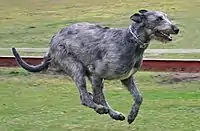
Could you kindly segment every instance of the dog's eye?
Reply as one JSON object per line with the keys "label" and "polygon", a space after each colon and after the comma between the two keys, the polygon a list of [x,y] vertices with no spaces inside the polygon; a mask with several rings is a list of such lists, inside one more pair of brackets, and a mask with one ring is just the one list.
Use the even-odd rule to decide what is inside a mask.
{"label": "dog's eye", "polygon": [[163,17],[158,17],[156,20],[156,22],[159,22],[163,20]]}

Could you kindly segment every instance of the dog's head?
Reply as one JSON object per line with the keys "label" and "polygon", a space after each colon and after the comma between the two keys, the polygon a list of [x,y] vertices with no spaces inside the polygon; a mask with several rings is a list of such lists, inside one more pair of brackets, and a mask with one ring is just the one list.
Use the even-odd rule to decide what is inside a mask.
{"label": "dog's head", "polygon": [[165,43],[171,41],[172,41],[171,33],[172,34],[177,34],[179,33],[179,29],[173,24],[172,23],[167,16],[168,15],[164,13],[159,11],[153,11],[143,10],[139,10],[139,13],[137,13],[133,14],[130,18],[135,22],[142,25],[147,33],[150,37],[156,40],[158,40]]}

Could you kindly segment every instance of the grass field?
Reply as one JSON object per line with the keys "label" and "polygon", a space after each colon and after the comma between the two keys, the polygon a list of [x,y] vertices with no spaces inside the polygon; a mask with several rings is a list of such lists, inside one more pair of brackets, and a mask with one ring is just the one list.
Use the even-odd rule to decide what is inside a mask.
{"label": "grass field", "polygon": [[[155,41],[151,43],[150,48],[200,48],[200,43],[199,45],[200,37],[200,31],[198,27],[200,27],[200,18],[198,12],[199,12],[200,2],[199,0],[193,0],[192,2],[189,0],[184,0],[180,1],[174,0],[153,0],[155,1],[144,0],[140,1],[136,0],[100,0],[102,1],[94,0],[37,0],[37,3],[33,0],[0,0],[0,48],[17,47],[48,47],[48,44],[52,36],[59,30],[67,25],[77,22],[81,22],[85,21],[99,23],[103,24],[107,26],[116,27],[127,27],[131,22],[129,19],[130,16],[138,10],[142,8],[153,10],[161,10],[169,14],[170,18],[179,26],[181,30],[179,35],[174,37],[174,42],[166,45]],[[199,58],[200,56],[199,54],[189,55],[185,54],[180,56],[183,58]],[[157,57],[170,58],[175,58],[179,56],[173,56],[166,54],[168,55],[160,55]],[[12,55],[7,52],[0,52],[0,54],[5,55]]]}
{"label": "grass field", "polygon": [[[142,93],[144,98],[144,101],[138,116],[135,122],[129,126],[126,121],[121,122],[112,120],[109,116],[96,114],[93,110],[80,105],[78,92],[70,78],[62,76],[53,76],[46,74],[34,74],[25,72],[21,69],[9,69],[0,68],[0,131],[123,131],[121,130],[130,131],[199,131],[200,127],[200,93],[199,82],[190,82],[167,84],[161,83],[161,77],[155,77],[157,73],[141,72],[137,73],[136,78],[136,82]],[[121,85],[119,81],[106,81],[105,90],[106,95],[112,107],[122,112],[127,116],[129,112],[132,102],[132,97],[125,88]]]}
{"label": "grass field", "polygon": [[177,24],[180,27],[181,31],[179,36],[175,37],[175,41],[171,44],[165,45],[155,42],[152,43],[151,48],[200,48],[200,43],[199,45],[200,37],[200,31],[198,27],[200,27],[200,18],[198,12],[199,12],[200,2],[199,0],[183,0],[179,1],[175,0],[156,0],[152,1],[146,0],[139,1],[135,0],[100,0],[55,0],[37,0],[37,2],[34,0],[0,0],[0,47],[43,47],[47,47],[51,37],[58,31],[65,26],[76,22],[80,22],[85,21],[99,23],[109,26],[116,27],[127,27],[132,22],[129,20],[130,14],[131,15],[141,8],[149,9],[154,10],[161,10],[168,13],[169,15]]}

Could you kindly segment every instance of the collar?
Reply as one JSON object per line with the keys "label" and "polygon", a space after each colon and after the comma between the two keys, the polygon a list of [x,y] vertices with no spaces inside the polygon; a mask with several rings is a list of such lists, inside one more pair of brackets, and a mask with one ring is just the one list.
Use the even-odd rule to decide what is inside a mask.
{"label": "collar", "polygon": [[142,48],[146,48],[148,44],[149,43],[146,43],[139,39],[137,35],[133,32],[131,28],[132,26],[131,24],[129,27],[129,31],[135,39],[136,43],[140,45],[139,47]]}

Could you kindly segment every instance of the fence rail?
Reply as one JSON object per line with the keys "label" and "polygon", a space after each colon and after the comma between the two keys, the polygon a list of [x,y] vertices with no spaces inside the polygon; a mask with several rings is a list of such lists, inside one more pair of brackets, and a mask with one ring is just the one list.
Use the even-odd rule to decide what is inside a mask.
{"label": "fence rail", "polygon": [[[141,70],[146,71],[163,72],[179,72],[196,73],[200,73],[200,60],[196,59],[158,59],[144,58],[142,68],[141,66]],[[17,67],[18,65],[13,56],[0,56],[0,67]],[[40,63],[43,59],[41,56],[36,56],[38,57],[32,56],[22,56],[22,57],[27,63],[35,65]]]}
{"label": "fence rail", "polygon": [[[190,72],[196,73],[200,73],[200,59],[160,59],[144,58],[143,60],[143,64],[141,68],[141,70],[148,71],[170,72],[185,72],[192,73]],[[200,53],[200,49],[148,49],[144,52],[147,54],[187,54]],[[13,56],[0,56],[0,67],[17,67],[18,65]],[[22,56],[22,57],[27,63],[35,65],[40,63],[42,60],[43,59],[42,56]],[[47,48],[16,48],[17,50],[21,52],[34,53],[43,53],[47,51],[49,49]],[[3,51],[11,51],[11,48],[0,48],[0,53]]]}
{"label": "fence rail", "polygon": [[[147,49],[145,52],[145,53],[150,54],[189,54],[200,53],[200,49]],[[47,48],[16,48],[18,51],[27,52],[39,53],[43,53],[47,51],[49,49]],[[0,52],[3,51],[11,51],[11,48],[0,48]]]}

